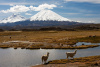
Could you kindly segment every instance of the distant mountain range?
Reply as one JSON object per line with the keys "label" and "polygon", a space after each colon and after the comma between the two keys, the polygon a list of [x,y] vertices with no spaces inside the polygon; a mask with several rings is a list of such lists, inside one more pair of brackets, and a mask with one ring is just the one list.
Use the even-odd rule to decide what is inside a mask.
{"label": "distant mountain range", "polygon": [[81,23],[74,21],[72,21],[59,15],[56,13],[50,10],[43,10],[39,12],[33,16],[31,18],[27,19],[26,18],[21,16],[22,15],[16,14],[14,14],[11,16],[2,20],[0,20],[0,28],[9,28],[7,27],[14,28],[29,28],[40,27],[55,26],[71,26],[76,25],[74,26],[81,25],[85,24],[86,23]]}
{"label": "distant mountain range", "polygon": [[14,14],[9,17],[2,20],[0,20],[0,23],[12,23],[20,21],[25,21],[27,19],[22,16],[18,14]]}
{"label": "distant mountain range", "polygon": [[[61,16],[50,10],[43,10],[39,12],[35,15],[28,19],[31,21],[70,21],[70,20]],[[0,23],[12,23],[20,21],[24,21],[28,20],[24,17],[18,14],[13,14],[13,15],[9,17],[2,20],[0,20]]]}

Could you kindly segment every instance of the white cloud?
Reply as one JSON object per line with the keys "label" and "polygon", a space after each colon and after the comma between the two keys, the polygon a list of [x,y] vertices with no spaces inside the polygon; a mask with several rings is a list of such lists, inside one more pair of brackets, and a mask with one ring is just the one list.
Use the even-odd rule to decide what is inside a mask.
{"label": "white cloud", "polygon": [[88,23],[94,23],[96,21],[88,21]]}
{"label": "white cloud", "polygon": [[62,7],[64,6],[59,6]]}
{"label": "white cloud", "polygon": [[24,14],[27,15],[31,15],[33,14],[27,13]]}
{"label": "white cloud", "polygon": [[10,6],[14,6],[14,4],[9,4]]}
{"label": "white cloud", "polygon": [[69,18],[72,20],[77,21],[81,21],[83,23],[100,23],[99,20],[100,22],[100,18]]}
{"label": "white cloud", "polygon": [[77,15],[82,13],[61,13],[63,14],[72,15]]}
{"label": "white cloud", "polygon": [[84,16],[100,16],[100,14],[84,14]]}
{"label": "white cloud", "polygon": [[40,5],[37,7],[30,6],[30,9],[34,11],[39,11],[47,9],[53,9],[54,7],[58,7],[56,5],[52,4],[51,5],[47,4],[43,4],[41,5]]}
{"label": "white cloud", "polygon": [[11,8],[10,6],[10,9],[5,10],[1,10],[0,12],[7,13],[11,12],[12,13],[27,12],[28,11],[39,11],[47,9],[53,9],[54,7],[58,7],[57,6],[53,4],[49,5],[50,4],[44,4],[40,5],[37,7],[31,6],[27,7],[23,5],[16,5],[10,4]]}
{"label": "white cloud", "polygon": [[28,7],[21,5],[15,5],[17,6],[10,7],[10,9],[5,10],[1,10],[0,12],[7,13],[11,12],[14,13],[22,12],[26,12],[30,10],[29,7]]}
{"label": "white cloud", "polygon": [[65,0],[63,1],[70,2],[68,1],[80,2],[85,2],[96,3],[100,3],[100,0]]}
{"label": "white cloud", "polygon": [[7,2],[9,3],[0,3],[0,5],[9,5],[11,6],[14,5],[12,6],[17,5],[34,5],[34,3],[18,3],[10,2],[12,3]]}

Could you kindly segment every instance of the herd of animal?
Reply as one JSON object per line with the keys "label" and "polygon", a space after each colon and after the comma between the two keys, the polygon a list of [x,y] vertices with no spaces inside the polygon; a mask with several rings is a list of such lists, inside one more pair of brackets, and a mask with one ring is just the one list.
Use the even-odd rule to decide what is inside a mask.
{"label": "herd of animal", "polygon": [[[66,52],[67,58],[67,60],[69,56],[70,57],[74,59],[74,57],[77,51],[77,49],[73,52]],[[42,64],[44,61],[44,65],[45,64],[49,56],[49,52],[47,52],[47,55],[43,55],[41,59],[42,59]]]}

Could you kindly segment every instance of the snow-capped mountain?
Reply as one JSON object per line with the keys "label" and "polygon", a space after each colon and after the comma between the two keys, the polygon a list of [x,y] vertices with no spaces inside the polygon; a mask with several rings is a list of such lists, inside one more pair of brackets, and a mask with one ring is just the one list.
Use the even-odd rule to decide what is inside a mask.
{"label": "snow-capped mountain", "polygon": [[41,21],[70,21],[70,20],[61,16],[54,12],[50,10],[43,10],[39,12],[35,15],[30,18],[30,21],[38,21],[36,20]]}
{"label": "snow-capped mountain", "polygon": [[[65,18],[50,10],[43,10],[39,12],[30,18],[30,20],[31,21],[71,21],[69,19]],[[13,14],[13,15],[9,17],[2,20],[0,20],[0,23],[15,23],[16,22],[29,20],[29,19],[27,19],[22,16],[18,14]]]}
{"label": "snow-capped mountain", "polygon": [[11,16],[0,21],[0,26],[3,30],[3,28],[8,29],[8,28],[13,29],[11,28],[18,29],[28,28],[39,27],[45,27],[60,26],[64,26],[68,25],[66,26],[70,25],[68,26],[74,25],[79,26],[77,25],[82,25],[82,24],[75,21],[70,20],[61,16],[54,12],[50,10],[43,10],[39,12],[33,16],[31,18],[27,19],[18,14],[14,14]]}
{"label": "snow-capped mountain", "polygon": [[12,23],[20,21],[25,21],[27,19],[18,14],[14,14],[9,17],[2,20],[0,20],[0,23]]}

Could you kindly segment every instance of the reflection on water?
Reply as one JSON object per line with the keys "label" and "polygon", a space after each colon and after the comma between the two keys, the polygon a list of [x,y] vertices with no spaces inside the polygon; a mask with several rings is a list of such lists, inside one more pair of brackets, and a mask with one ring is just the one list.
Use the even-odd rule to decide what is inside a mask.
{"label": "reflection on water", "polygon": [[75,44],[78,46],[79,46],[83,44],[86,45],[100,45],[100,43],[96,43],[86,42],[79,42]]}
{"label": "reflection on water", "polygon": [[[45,54],[47,53],[45,52],[50,52],[50,54],[48,60],[49,62],[49,60],[62,59],[66,59],[66,54],[65,53],[69,51],[71,52],[75,50],[71,50],[57,49],[40,49],[34,50],[20,49],[21,48],[14,50],[16,49],[10,48],[7,49],[0,49],[0,67],[25,67],[32,66],[37,64],[41,64],[42,63],[41,60],[41,56]],[[77,51],[77,55],[76,53],[75,57],[83,57],[87,56],[100,55],[100,47],[95,47],[97,48],[82,49]]]}

